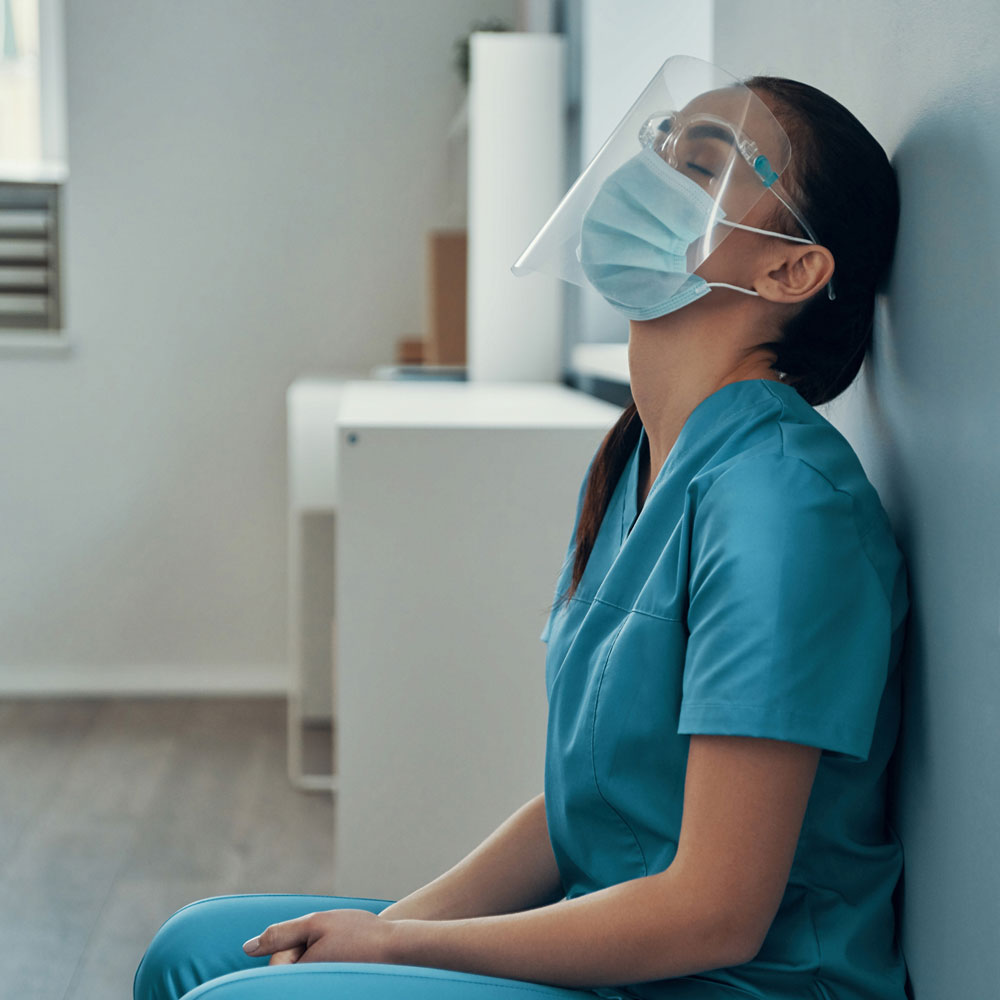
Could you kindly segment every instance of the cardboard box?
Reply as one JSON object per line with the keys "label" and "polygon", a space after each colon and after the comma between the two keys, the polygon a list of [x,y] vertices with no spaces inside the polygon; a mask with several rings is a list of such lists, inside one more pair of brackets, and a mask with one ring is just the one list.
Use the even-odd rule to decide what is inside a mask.
{"label": "cardboard box", "polygon": [[466,365],[466,282],[467,230],[456,230],[437,230],[429,232],[427,246],[428,300],[427,333],[425,339],[424,361],[429,364]]}
{"label": "cardboard box", "polygon": [[403,365],[419,365],[426,362],[426,345],[423,338],[415,337],[405,337],[397,339],[396,346],[396,363]]}

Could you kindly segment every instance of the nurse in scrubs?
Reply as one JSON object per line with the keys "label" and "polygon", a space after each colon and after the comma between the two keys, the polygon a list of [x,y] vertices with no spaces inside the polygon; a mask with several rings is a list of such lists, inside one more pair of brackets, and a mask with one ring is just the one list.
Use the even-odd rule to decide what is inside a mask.
{"label": "nurse in scrubs", "polygon": [[851,384],[871,343],[875,295],[889,268],[899,212],[895,177],[881,147],[846,108],[808,85],[769,76],[740,82],[706,63],[678,56],[665,64],[515,266],[592,287],[628,320],[632,402],[610,430],[582,477],[576,515],[543,638],[549,711],[544,788],[453,869],[399,901],[309,896],[238,896],[199,901],[171,916],[153,941],[135,977],[138,1000],[269,998],[655,998],[659,1000],[904,1000],[905,966],[896,940],[892,896],[901,871],[901,846],[885,815],[886,771],[899,726],[900,650],[907,605],[905,569],[881,504],[847,441],[815,409]]}

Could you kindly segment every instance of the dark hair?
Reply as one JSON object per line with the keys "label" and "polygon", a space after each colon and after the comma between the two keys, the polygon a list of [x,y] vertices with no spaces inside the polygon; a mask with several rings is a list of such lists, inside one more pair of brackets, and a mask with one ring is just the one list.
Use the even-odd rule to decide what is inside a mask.
{"label": "dark hair", "polygon": [[[776,355],[771,366],[813,406],[834,399],[854,380],[871,345],[876,292],[887,275],[893,253],[898,222],[899,200],[895,174],[883,149],[857,118],[838,102],[813,86],[782,78],[757,75],[743,82],[765,100],[788,135],[795,154],[781,180],[821,242],[833,254],[836,264],[834,280],[835,298],[830,301],[825,289],[816,293],[784,327],[780,340],[759,344]],[[633,401],[606,435],[592,464],[575,537],[575,552],[571,583],[561,600],[568,600],[577,589],[616,483],[638,441],[641,423]],[[780,204],[767,226],[790,235],[801,235],[793,217]]]}

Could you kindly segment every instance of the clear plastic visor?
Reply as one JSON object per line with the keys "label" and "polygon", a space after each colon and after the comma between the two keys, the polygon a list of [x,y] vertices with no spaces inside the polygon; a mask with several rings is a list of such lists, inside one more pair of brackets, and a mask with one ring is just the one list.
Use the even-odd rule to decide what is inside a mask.
{"label": "clear plastic visor", "polygon": [[803,228],[803,235],[813,238],[779,181],[790,160],[790,144],[785,132],[767,107],[748,87],[718,67],[693,57],[677,56],[667,60],[511,269],[518,276],[538,270],[579,285],[588,284],[579,259],[581,225],[585,215],[605,181],[633,158],[654,152],[671,168],[697,184],[712,202],[701,230],[685,251],[690,274],[727,238],[733,227],[722,222],[740,223],[765,195],[775,208],[785,205]]}

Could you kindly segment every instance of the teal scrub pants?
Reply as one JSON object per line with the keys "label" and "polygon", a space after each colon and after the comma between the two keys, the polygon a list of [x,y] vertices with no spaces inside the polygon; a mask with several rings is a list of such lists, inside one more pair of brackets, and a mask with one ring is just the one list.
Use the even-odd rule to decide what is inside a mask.
{"label": "teal scrub pants", "polygon": [[269,967],[267,958],[249,958],[242,950],[243,942],[259,934],[266,926],[314,911],[347,908],[378,912],[390,904],[388,900],[310,895],[257,894],[216,897],[192,903],[171,916],[155,935],[137,970],[134,983],[134,1000],[297,1000],[451,1000],[595,1000],[595,993],[508,979],[422,967],[365,963],[307,963]]}

